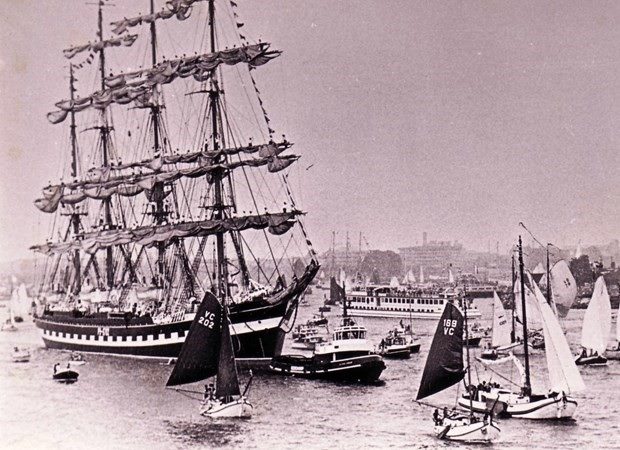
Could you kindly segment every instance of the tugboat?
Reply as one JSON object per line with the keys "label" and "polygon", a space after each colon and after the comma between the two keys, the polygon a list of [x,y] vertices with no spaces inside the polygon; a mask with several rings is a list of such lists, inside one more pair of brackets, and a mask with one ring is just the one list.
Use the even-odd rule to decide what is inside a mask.
{"label": "tugboat", "polygon": [[350,318],[345,316],[341,325],[334,330],[332,342],[318,345],[311,357],[299,355],[284,355],[273,357],[269,368],[274,372],[284,375],[291,375],[305,378],[368,383],[376,382],[386,367],[382,357],[376,353],[374,347],[366,338],[367,331],[365,327],[357,324]]}

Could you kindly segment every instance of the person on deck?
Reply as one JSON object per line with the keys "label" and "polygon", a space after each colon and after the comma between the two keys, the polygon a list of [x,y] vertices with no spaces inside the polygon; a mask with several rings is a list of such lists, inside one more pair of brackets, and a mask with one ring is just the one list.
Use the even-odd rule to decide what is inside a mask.
{"label": "person on deck", "polygon": [[58,370],[59,364],[60,363],[56,363],[53,368],[53,373],[56,374]]}
{"label": "person on deck", "polygon": [[439,416],[439,412],[437,408],[436,408],[433,413],[433,418],[435,425],[441,425],[442,423],[442,421],[440,417]]}

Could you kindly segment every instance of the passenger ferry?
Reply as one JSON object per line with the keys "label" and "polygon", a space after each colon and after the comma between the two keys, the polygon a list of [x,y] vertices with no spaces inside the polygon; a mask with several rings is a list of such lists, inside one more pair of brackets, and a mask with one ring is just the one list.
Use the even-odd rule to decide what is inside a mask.
{"label": "passenger ferry", "polygon": [[[439,319],[447,301],[461,301],[457,291],[453,289],[423,289],[382,286],[369,286],[360,288],[355,288],[346,294],[347,309],[350,316],[389,317],[397,317],[421,319]],[[480,311],[472,304],[472,300],[468,298],[468,317],[477,318],[481,317]]]}

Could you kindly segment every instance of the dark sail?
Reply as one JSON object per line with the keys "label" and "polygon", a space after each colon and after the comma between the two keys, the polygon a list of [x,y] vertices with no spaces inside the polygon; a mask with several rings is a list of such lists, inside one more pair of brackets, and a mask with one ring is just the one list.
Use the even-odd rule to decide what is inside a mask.
{"label": "dark sail", "polygon": [[[165,386],[172,386],[199,381],[218,374],[218,359],[220,355],[222,308],[217,299],[211,292],[206,292],[202,302],[191,325],[186,339],[182,347],[176,364]],[[230,342],[229,327],[225,325],[225,334]]]}
{"label": "dark sail", "polygon": [[457,383],[465,377],[463,358],[463,316],[456,306],[448,302],[438,324],[425,366],[417,396],[417,400],[421,399],[441,391]]}
{"label": "dark sail", "polygon": [[340,301],[345,302],[345,294],[344,290],[337,282],[334,277],[330,277],[330,297],[329,304],[335,304]]}
{"label": "dark sail", "polygon": [[[228,326],[224,326],[222,330],[217,376],[216,393],[216,398],[224,398],[235,395],[240,395],[239,383],[236,368],[235,360],[230,331]],[[228,317],[227,308],[223,307],[222,322],[228,325]]]}

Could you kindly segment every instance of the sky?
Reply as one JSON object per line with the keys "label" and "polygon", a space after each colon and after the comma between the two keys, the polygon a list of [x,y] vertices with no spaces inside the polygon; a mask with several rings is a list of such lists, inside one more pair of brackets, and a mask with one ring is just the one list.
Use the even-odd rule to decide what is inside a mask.
{"label": "sky", "polygon": [[[304,222],[318,250],[329,248],[333,229],[341,246],[348,230],[355,249],[360,230],[371,248],[392,249],[421,243],[424,230],[431,240],[461,241],[468,249],[507,249],[523,231],[517,225],[522,221],[541,241],[563,246],[606,242],[620,238],[620,3],[616,1],[495,1],[444,1],[236,0],[245,32],[284,51],[279,58],[254,72],[273,125],[295,143],[295,152],[302,155],[295,183],[298,202],[308,214]],[[80,0],[0,0],[0,209],[0,261],[29,257],[28,246],[44,240],[49,216],[39,213],[32,202],[58,171],[60,145],[67,132],[62,127],[50,125],[44,117],[56,101],[66,97],[66,64],[61,49],[94,39],[96,8]],[[148,10],[147,0],[115,0],[105,22]]]}

